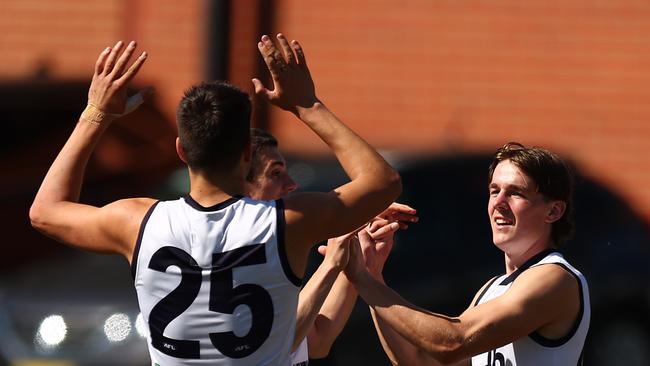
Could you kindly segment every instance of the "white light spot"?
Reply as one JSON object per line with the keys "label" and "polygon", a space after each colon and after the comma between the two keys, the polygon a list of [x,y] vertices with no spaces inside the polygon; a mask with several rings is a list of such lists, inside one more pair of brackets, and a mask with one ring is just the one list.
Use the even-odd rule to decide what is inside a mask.
{"label": "white light spot", "polygon": [[108,340],[112,342],[121,342],[127,338],[131,331],[131,324],[129,319],[127,315],[122,313],[112,314],[105,322],[104,325],[104,332]]}
{"label": "white light spot", "polygon": [[46,348],[51,348],[59,345],[65,339],[67,332],[67,327],[62,316],[58,315],[50,315],[43,320],[40,325],[37,332],[36,339],[37,343]]}
{"label": "white light spot", "polygon": [[140,337],[146,338],[146,337],[148,333],[147,328],[142,315],[140,312],[136,318],[135,325],[135,327],[137,332]]}

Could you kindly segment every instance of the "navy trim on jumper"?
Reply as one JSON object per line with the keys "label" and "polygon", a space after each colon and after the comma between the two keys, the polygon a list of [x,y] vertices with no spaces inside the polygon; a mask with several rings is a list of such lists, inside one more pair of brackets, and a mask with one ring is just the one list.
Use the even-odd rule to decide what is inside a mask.
{"label": "navy trim on jumper", "polygon": [[275,200],[276,205],[277,225],[277,244],[278,252],[283,270],[286,276],[295,286],[300,287],[302,284],[302,278],[298,277],[293,271],[290,266],[287,255],[285,239],[285,231],[286,225],[284,209],[284,203],[282,199]]}
{"label": "navy trim on jumper", "polygon": [[132,257],[131,264],[131,273],[134,280],[136,275],[137,265],[137,261],[140,249],[145,227],[154,209],[160,201],[156,201],[148,210],[145,215],[141,223],[136,243]]}
{"label": "navy trim on jumper", "polygon": [[199,211],[207,212],[216,211],[220,210],[231,205],[244,197],[240,195],[236,195],[222,202],[209,207],[205,207],[201,205],[197,202],[188,194],[182,197],[188,205]]}
{"label": "navy trim on jumper", "polygon": [[499,276],[495,276],[489,281],[480,294],[477,298],[473,305],[473,306],[477,306],[479,303],[479,302],[481,299],[489,289],[491,287],[495,280],[497,280]]}
{"label": "navy trim on jumper", "polygon": [[558,251],[554,249],[549,249],[539,253],[532,257],[503,280],[503,281],[498,284],[502,286],[512,283],[521,273],[529,268],[534,264],[535,264],[544,258],[548,255]]}
{"label": "navy trim on jumper", "polygon": [[543,336],[536,331],[530,334],[529,337],[534,341],[544,347],[558,347],[563,345],[567,342],[574,336],[578,329],[582,320],[584,312],[584,296],[582,282],[578,276],[563,263],[546,263],[549,264],[554,264],[560,266],[575,278],[579,287],[580,309],[577,317],[570,331],[564,336],[558,339],[550,339]]}

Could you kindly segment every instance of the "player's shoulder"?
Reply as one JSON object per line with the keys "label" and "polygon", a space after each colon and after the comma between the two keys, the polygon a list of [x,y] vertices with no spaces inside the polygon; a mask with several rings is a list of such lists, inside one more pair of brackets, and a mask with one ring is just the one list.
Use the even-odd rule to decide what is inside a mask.
{"label": "player's shoulder", "polygon": [[534,294],[541,296],[561,297],[570,295],[576,292],[579,285],[577,277],[570,269],[558,262],[547,262],[532,266],[521,273],[514,282],[512,288],[515,291],[520,291],[526,293]]}
{"label": "player's shoulder", "polygon": [[127,198],[125,199],[121,199],[108,204],[102,207],[105,216],[113,220],[141,221],[145,214],[159,201],[151,198]]}
{"label": "player's shoulder", "polygon": [[118,200],[111,203],[103,207],[109,207],[113,208],[117,210],[127,210],[125,211],[134,210],[147,210],[153,206],[158,200],[151,198],[140,197],[138,198],[127,198]]}

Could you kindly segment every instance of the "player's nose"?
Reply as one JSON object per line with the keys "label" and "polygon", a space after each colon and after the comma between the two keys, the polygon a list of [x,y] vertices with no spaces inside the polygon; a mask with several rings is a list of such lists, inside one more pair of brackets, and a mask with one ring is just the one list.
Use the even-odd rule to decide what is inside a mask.
{"label": "player's nose", "polygon": [[284,189],[286,193],[289,193],[297,189],[298,188],[298,184],[289,176],[288,175],[286,181],[284,185]]}

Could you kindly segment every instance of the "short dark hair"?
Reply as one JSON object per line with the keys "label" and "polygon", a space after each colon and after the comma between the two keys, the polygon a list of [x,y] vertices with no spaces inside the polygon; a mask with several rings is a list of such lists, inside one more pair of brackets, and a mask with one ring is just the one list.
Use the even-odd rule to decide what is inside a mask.
{"label": "short dark hair", "polygon": [[200,83],[188,89],[181,100],[177,112],[177,118],[180,143],[185,155],[189,167],[205,170],[230,170],[234,168],[243,151],[250,140],[250,131],[251,103],[248,94],[234,86],[220,81]]}
{"label": "short dark hair", "polygon": [[509,142],[497,150],[489,169],[488,184],[491,183],[494,171],[499,163],[505,160],[509,160],[536,183],[538,192],[542,194],[546,200],[556,200],[565,201],[566,209],[562,217],[553,223],[551,237],[556,246],[562,245],[572,236],[574,231],[573,208],[573,200],[574,180],[572,171],[566,163],[556,154],[543,148],[535,147],[530,148],[516,142]]}
{"label": "short dark hair", "polygon": [[278,148],[278,141],[273,135],[268,132],[258,128],[250,128],[250,137],[252,153],[252,157],[249,171],[246,178],[247,181],[252,182],[254,178],[258,173],[260,162],[259,153],[260,155],[261,150],[267,147],[271,147]]}

